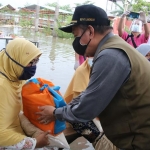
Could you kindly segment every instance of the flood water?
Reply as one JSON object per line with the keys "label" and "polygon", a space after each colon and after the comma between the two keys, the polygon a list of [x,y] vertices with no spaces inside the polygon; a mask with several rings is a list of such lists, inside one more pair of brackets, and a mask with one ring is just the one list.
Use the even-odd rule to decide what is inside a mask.
{"label": "flood water", "polygon": [[[74,61],[75,63],[74,51],[72,47],[72,39],[69,39],[55,38],[51,36],[47,36],[42,33],[34,33],[33,29],[24,29],[16,27],[0,27],[0,31],[2,31],[7,35],[11,34],[12,33],[16,34],[19,36],[23,36],[27,39],[33,41],[38,41],[39,43],[39,48],[42,52],[42,57],[41,55],[40,60],[37,66],[37,71],[34,77],[39,77],[50,80],[51,81],[56,85],[61,86],[60,91],[63,95],[74,73]],[[81,138],[79,138],[71,144],[71,150],[94,150],[90,143],[88,143],[85,139]],[[0,49],[4,47],[5,46],[5,42],[0,40]]]}
{"label": "flood water", "polygon": [[[0,31],[2,31],[7,35],[11,34],[12,33],[16,34],[19,36],[25,36],[23,37],[32,41],[38,41],[39,43],[39,48],[42,52],[42,55],[38,64],[37,65],[37,69],[36,73],[34,77],[39,77],[50,80],[51,81],[56,85],[58,85],[61,87],[60,90],[63,95],[71,79],[74,72],[74,68],[73,70],[74,64],[74,60],[75,60],[74,56],[74,52],[72,46],[72,41],[71,39],[67,39],[55,38],[51,36],[47,36],[41,33],[34,33],[33,29],[25,29],[14,27],[9,28],[7,27],[2,27],[1,26]],[[3,48],[5,45],[4,40],[3,42],[2,40],[0,48]]]}

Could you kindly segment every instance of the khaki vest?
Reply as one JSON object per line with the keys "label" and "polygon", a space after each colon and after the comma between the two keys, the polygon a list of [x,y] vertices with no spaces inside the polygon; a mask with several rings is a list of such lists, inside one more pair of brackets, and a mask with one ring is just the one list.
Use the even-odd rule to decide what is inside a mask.
{"label": "khaki vest", "polygon": [[[124,84],[122,86],[116,94],[110,103],[106,108],[99,116],[102,126],[104,130],[105,134],[111,142],[119,148],[130,150],[150,150],[150,62],[135,49],[128,44],[118,36],[113,36],[106,41],[100,49],[100,51],[110,48],[117,48],[125,52],[129,58],[131,66],[131,72],[128,81]],[[112,79],[113,81],[113,76]]]}

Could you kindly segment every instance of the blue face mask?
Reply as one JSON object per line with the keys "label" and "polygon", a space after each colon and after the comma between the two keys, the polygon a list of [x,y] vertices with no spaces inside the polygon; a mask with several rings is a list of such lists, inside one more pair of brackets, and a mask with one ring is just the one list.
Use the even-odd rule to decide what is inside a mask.
{"label": "blue face mask", "polygon": [[6,53],[6,49],[5,51],[6,55],[14,62],[18,65],[23,68],[23,72],[21,76],[20,75],[19,80],[27,80],[31,78],[31,77],[35,75],[36,71],[36,64],[38,61],[37,59],[36,63],[32,63],[31,65],[33,65],[29,67],[25,67],[20,64],[12,58],[11,58],[7,52]]}
{"label": "blue face mask", "polygon": [[35,75],[36,71],[36,65],[34,66],[28,67],[24,67],[23,73],[22,74],[19,78],[19,80],[25,80],[29,79],[33,76]]}

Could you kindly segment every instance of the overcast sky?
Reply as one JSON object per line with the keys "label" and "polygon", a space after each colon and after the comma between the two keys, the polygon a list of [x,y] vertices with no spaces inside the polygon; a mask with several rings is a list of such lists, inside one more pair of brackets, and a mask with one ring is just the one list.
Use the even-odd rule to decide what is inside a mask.
{"label": "overcast sky", "polygon": [[[58,2],[56,1],[58,1],[61,6],[64,5],[70,4],[73,8],[75,2],[78,3],[82,3],[86,1],[87,0],[76,0],[74,1],[72,0],[4,0],[0,2],[2,5],[6,5],[9,4],[13,6],[15,8],[20,7],[24,7],[26,3],[27,5],[27,3],[30,4],[37,4],[38,1],[39,1],[40,6],[41,5],[44,5],[48,3]],[[107,0],[91,0],[92,3],[93,1],[95,5],[99,6],[104,9],[106,10],[106,6]],[[111,3],[110,0],[108,4],[110,7]]]}

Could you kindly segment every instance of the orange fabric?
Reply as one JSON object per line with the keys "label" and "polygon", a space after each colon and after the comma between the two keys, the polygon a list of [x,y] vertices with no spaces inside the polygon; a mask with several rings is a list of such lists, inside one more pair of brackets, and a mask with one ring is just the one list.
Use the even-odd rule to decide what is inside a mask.
{"label": "orange fabric", "polygon": [[[49,92],[47,88],[46,88],[42,91],[38,90],[45,84],[47,84],[51,87],[55,86],[54,85],[52,82],[39,78],[37,78],[38,80],[41,84],[36,84],[32,82],[28,82],[30,83],[24,85],[22,89],[22,94],[23,108],[24,114],[29,120],[29,121],[37,127],[44,131],[50,130],[52,135],[57,135],[53,133],[55,132],[54,131],[55,123],[54,121],[48,124],[49,125],[41,124],[40,124],[38,120],[37,120],[39,116],[34,113],[39,111],[38,106],[41,106],[50,105],[55,107],[55,103],[54,102],[53,97]],[[58,93],[61,95],[59,91]]]}

